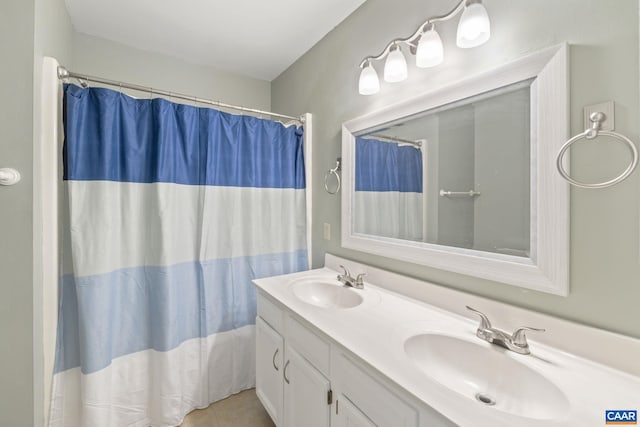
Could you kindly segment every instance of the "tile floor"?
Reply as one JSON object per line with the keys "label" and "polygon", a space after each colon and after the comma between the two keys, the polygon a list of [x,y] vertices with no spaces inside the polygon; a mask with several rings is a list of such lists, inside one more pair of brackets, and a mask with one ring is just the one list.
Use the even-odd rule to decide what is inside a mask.
{"label": "tile floor", "polygon": [[183,423],[180,427],[276,427],[256,396],[255,389],[250,389],[229,397],[223,400],[211,404],[208,408],[200,410],[196,410],[187,415]]}

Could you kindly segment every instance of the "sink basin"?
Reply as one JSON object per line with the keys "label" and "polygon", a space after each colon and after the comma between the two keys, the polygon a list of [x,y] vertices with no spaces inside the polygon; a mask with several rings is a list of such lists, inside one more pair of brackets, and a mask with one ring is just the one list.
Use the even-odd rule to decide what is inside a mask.
{"label": "sink basin", "polygon": [[[561,418],[569,412],[569,402],[565,395],[556,385],[534,370],[506,354],[504,349],[482,344],[482,340],[476,343],[452,336],[434,333],[426,333],[410,337],[405,341],[404,351],[427,376],[444,386],[474,401],[478,404],[515,415],[532,419],[549,420]],[[517,357],[533,357],[517,355]]]}
{"label": "sink basin", "polygon": [[344,309],[355,307],[359,305],[363,302],[363,297],[356,290],[342,286],[338,281],[333,282],[328,280],[309,279],[292,283],[292,291],[295,296],[306,303],[319,307],[325,308]]}

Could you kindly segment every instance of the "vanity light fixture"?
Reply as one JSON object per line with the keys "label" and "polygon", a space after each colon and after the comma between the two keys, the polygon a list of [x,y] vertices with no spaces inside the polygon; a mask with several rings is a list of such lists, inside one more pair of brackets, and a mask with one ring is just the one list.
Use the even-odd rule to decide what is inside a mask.
{"label": "vanity light fixture", "polygon": [[435,28],[434,24],[429,24],[427,30],[420,39],[417,47],[416,56],[416,66],[422,68],[433,67],[439,65],[443,60],[444,55],[442,42],[440,37]]}
{"label": "vanity light fixture", "polygon": [[458,4],[449,12],[443,15],[429,18],[408,38],[392,40],[379,55],[366,57],[360,64],[361,72],[359,82],[359,94],[364,95],[371,95],[377,93],[380,87],[377,74],[372,63],[386,58],[384,69],[384,80],[391,83],[399,82],[405,80],[407,76],[407,63],[401,48],[402,44],[408,46],[410,52],[416,56],[416,66],[422,68],[438,66],[443,60],[444,56],[442,41],[435,28],[435,22],[448,21],[462,12],[458,25],[456,39],[457,46],[461,48],[470,48],[479,46],[487,41],[490,37],[490,21],[486,10],[483,5],[481,0],[460,0]]}
{"label": "vanity light fixture", "polygon": [[472,2],[468,2],[461,16],[457,30],[457,34],[456,43],[458,47],[465,48],[470,48],[478,46],[486,42],[490,37],[490,21],[486,10],[479,0]]}
{"label": "vanity light fixture", "polygon": [[369,95],[377,93],[379,91],[380,85],[378,76],[375,70],[370,62],[367,62],[367,64],[362,70],[359,81],[359,93],[365,95]]}
{"label": "vanity light fixture", "polygon": [[[391,83],[398,82],[405,80],[408,74],[407,69],[407,63],[399,45],[395,44],[390,50],[385,63],[384,70],[384,80]],[[372,66],[371,69],[375,72]]]}

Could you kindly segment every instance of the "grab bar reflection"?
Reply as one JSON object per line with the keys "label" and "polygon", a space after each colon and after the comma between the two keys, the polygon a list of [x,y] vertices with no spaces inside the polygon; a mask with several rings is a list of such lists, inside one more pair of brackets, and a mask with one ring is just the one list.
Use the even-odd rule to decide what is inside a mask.
{"label": "grab bar reflection", "polygon": [[449,191],[442,189],[441,189],[439,193],[439,195],[443,197],[456,196],[472,197],[481,195],[481,193],[477,191],[473,190],[468,191],[464,192]]}

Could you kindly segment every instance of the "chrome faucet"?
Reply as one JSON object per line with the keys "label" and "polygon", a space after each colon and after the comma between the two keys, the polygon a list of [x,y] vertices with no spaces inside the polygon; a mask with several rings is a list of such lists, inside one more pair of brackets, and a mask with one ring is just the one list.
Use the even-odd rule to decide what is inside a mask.
{"label": "chrome faucet", "polygon": [[477,337],[490,343],[495,344],[520,354],[530,354],[530,350],[525,333],[527,331],[540,332],[544,332],[545,329],[534,328],[530,327],[523,327],[519,328],[511,334],[503,331],[496,328],[492,327],[491,322],[485,314],[466,305],[467,309],[480,316],[481,321],[476,332]]}
{"label": "chrome faucet", "polygon": [[339,266],[343,269],[343,274],[339,274],[336,279],[345,285],[344,286],[352,287],[358,289],[363,289],[364,287],[363,277],[366,276],[366,273],[362,273],[358,274],[356,278],[352,277],[348,269],[342,265]]}

